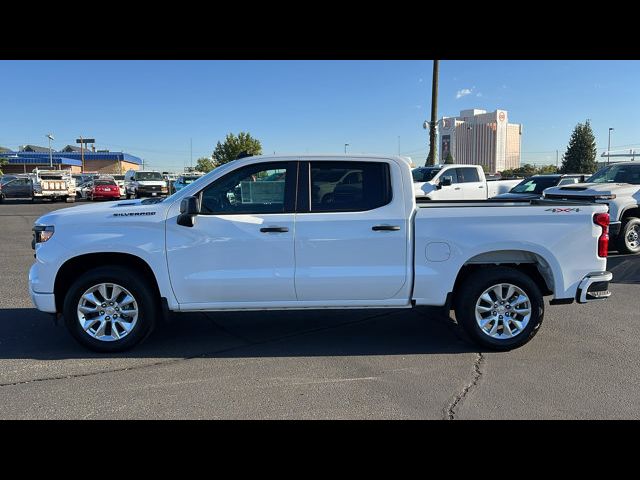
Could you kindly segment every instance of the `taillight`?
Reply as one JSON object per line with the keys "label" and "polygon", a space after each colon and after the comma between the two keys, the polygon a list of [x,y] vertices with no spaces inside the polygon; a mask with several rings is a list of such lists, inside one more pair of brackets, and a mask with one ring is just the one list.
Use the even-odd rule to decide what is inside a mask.
{"label": "taillight", "polygon": [[598,257],[608,257],[609,234],[608,236],[609,229],[610,219],[609,213],[600,213],[595,215],[594,216],[594,223],[602,227],[602,233],[598,240]]}

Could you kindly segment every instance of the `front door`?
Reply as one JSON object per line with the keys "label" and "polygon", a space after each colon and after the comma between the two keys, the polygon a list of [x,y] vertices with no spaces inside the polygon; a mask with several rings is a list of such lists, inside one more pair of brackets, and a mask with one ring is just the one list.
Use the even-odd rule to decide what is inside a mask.
{"label": "front door", "polygon": [[268,305],[297,300],[294,285],[295,258],[294,253],[294,206],[297,162],[270,162],[253,164],[233,170],[204,188],[199,194],[201,209],[192,228],[176,224],[177,213],[172,209],[167,220],[166,233],[168,266],[173,290],[182,308],[250,308],[252,302]]}
{"label": "front door", "polygon": [[4,195],[8,198],[22,198],[31,197],[31,180],[27,178],[19,178],[14,180],[3,185],[2,190]]}

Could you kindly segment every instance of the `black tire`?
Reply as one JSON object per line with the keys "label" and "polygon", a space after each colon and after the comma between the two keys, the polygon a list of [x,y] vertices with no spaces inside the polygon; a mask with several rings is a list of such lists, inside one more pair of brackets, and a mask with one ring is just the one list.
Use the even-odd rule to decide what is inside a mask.
{"label": "black tire", "polygon": [[4,201],[5,197],[3,194],[0,194],[0,203],[2,203]]}
{"label": "black tire", "polygon": [[[530,341],[538,331],[542,323],[544,315],[544,301],[538,285],[526,274],[516,269],[505,267],[485,267],[471,274],[464,281],[456,295],[455,312],[457,321],[471,339],[480,346],[494,350],[505,351],[520,347]],[[484,292],[491,287],[501,283],[509,283],[519,288],[528,296],[531,306],[531,316],[528,323],[522,331],[509,339],[496,339],[483,332],[476,320],[476,304]]]}
{"label": "black tire", "polygon": [[[144,276],[129,268],[120,266],[97,267],[85,273],[70,287],[64,299],[63,314],[66,326],[74,339],[87,348],[94,351],[105,353],[125,351],[133,347],[148,337],[155,327],[157,299]],[[77,309],[80,298],[86,291],[97,284],[115,282],[129,291],[137,301],[138,307],[138,319],[132,330],[120,340],[108,341],[97,340],[84,331],[77,317]]]}
{"label": "black tire", "polygon": [[634,217],[627,217],[622,223],[620,232],[615,240],[616,247],[620,253],[633,254],[640,253],[640,242],[638,242],[636,247],[631,246],[629,237],[632,233],[632,229],[640,230],[640,218]]}

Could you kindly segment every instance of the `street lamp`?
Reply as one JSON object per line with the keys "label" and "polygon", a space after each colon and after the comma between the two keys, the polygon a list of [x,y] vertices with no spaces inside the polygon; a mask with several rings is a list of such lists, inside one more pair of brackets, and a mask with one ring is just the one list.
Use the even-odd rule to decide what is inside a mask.
{"label": "street lamp", "polygon": [[611,138],[611,131],[615,129],[610,127],[608,130],[608,144],[607,161],[607,165],[609,165],[610,160],[610,156]]}
{"label": "street lamp", "polygon": [[49,139],[49,145],[50,167],[53,168],[52,155],[51,144],[51,140],[54,140],[54,138],[52,134],[49,134],[45,136]]}
{"label": "street lamp", "polygon": [[346,143],[344,145],[344,152],[346,155],[347,151],[347,146],[351,145],[347,143]]}

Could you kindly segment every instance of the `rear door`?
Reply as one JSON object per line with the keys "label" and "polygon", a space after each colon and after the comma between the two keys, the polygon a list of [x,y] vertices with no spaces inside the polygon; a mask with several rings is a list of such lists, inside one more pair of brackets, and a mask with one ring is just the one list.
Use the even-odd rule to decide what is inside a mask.
{"label": "rear door", "polygon": [[463,199],[468,200],[478,200],[487,199],[486,182],[481,181],[477,168],[473,167],[462,167],[460,168],[456,168],[459,185],[461,187],[463,195]]}
{"label": "rear door", "polygon": [[[313,161],[300,163],[298,201],[296,219],[295,248],[296,269],[295,274],[295,287],[298,301],[316,301],[332,305],[349,305],[349,301],[383,301],[400,296],[407,281],[407,251],[408,219],[404,209],[404,196],[400,167],[394,163],[367,161]],[[348,182],[335,182],[336,178],[348,178]]]}

